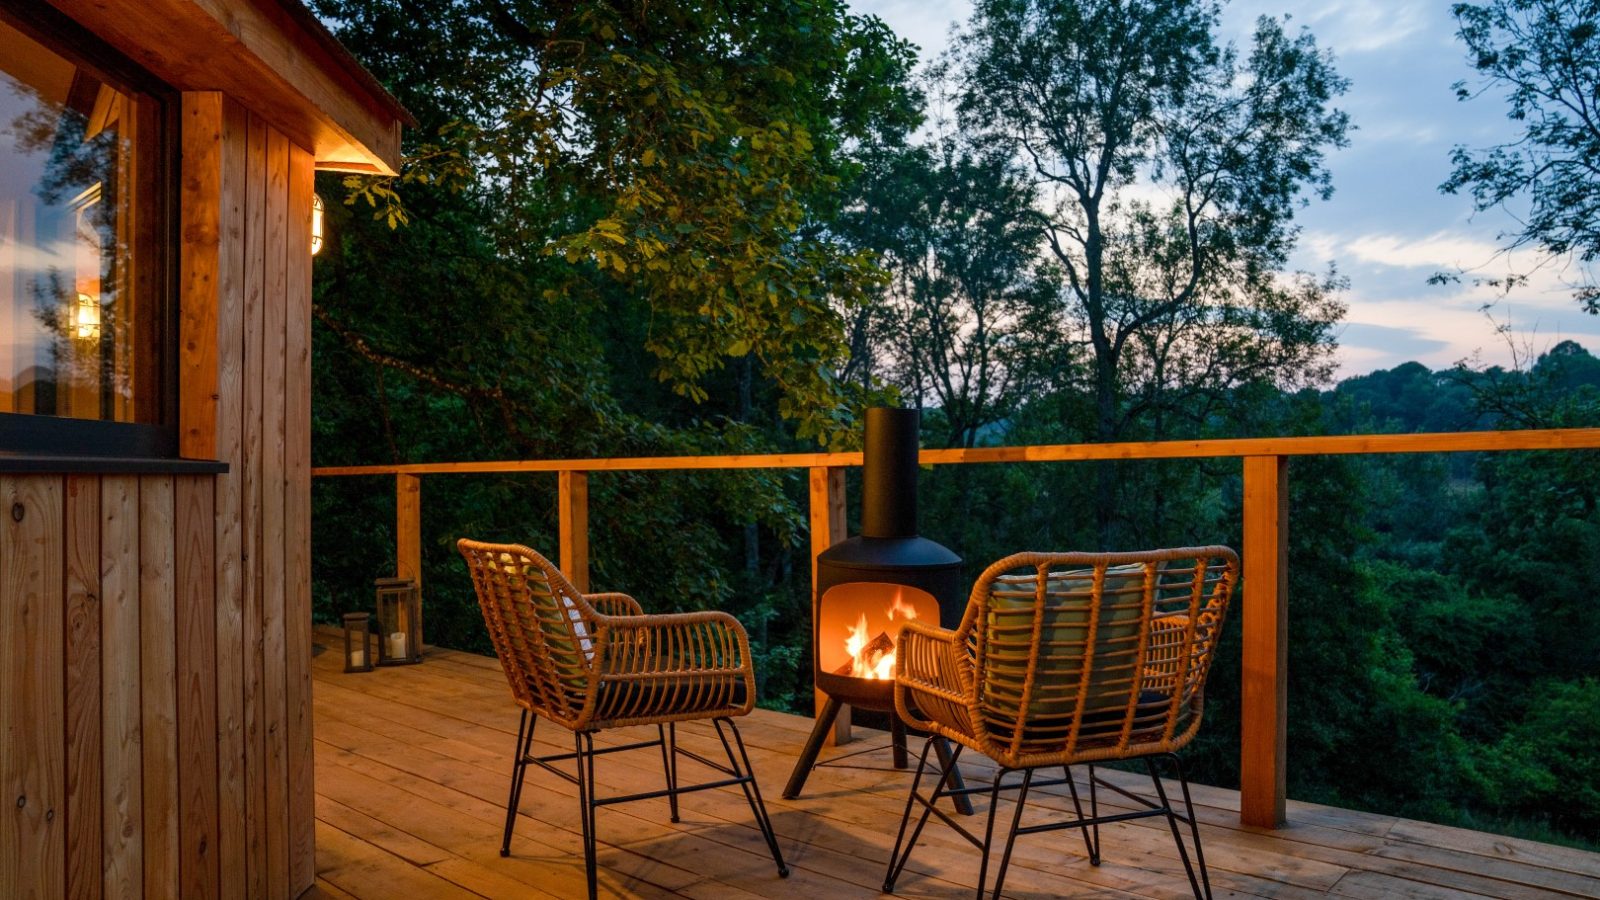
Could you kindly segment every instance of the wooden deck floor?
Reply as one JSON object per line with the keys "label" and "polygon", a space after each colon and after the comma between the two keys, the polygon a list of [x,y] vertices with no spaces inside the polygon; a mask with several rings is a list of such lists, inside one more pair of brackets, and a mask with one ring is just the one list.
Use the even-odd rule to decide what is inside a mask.
{"label": "wooden deck floor", "polygon": [[[331,898],[582,897],[583,873],[575,787],[535,768],[528,777],[511,858],[499,858],[498,849],[517,716],[495,660],[441,649],[423,664],[356,675],[340,673],[337,651],[322,653],[314,661],[318,889],[312,893]],[[789,803],[778,796],[810,723],[802,718],[760,710],[740,723],[793,876],[779,880],[741,795],[727,789],[684,796],[681,825],[669,824],[665,799],[608,807],[598,812],[601,896],[725,898],[796,897],[837,899],[877,896],[910,776],[890,769],[887,751],[857,758],[860,767],[830,766],[814,772],[804,797]],[[1237,792],[1197,786],[1196,796],[1212,881],[1218,897],[1600,897],[1600,854],[1310,804],[1290,803],[1291,827],[1271,833],[1239,826]],[[1091,867],[1074,832],[1020,838],[1005,891],[1011,897],[1187,897],[1190,891],[1170,836],[1159,819],[1105,827],[1103,866]],[[977,871],[977,852],[933,821],[896,889],[902,897],[971,897]],[[660,753],[653,749],[602,757],[596,767],[602,793],[660,788]],[[708,727],[680,727],[682,745],[708,755],[718,748]],[[544,751],[571,750],[568,734],[544,723]],[[963,760],[970,781],[984,781],[990,773]],[[1041,811],[1070,802],[1057,795],[1042,798]],[[335,636],[321,631],[318,642],[336,647]]]}

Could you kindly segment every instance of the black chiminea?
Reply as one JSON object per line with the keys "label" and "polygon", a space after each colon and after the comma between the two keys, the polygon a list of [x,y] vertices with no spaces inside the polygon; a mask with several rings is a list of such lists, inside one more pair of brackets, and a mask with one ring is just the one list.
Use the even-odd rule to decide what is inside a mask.
{"label": "black chiminea", "polygon": [[[857,709],[887,713],[893,739],[895,767],[906,768],[905,729],[893,709],[893,653],[899,630],[907,619],[934,620],[944,627],[955,628],[965,608],[960,558],[946,547],[917,535],[917,488],[920,412],[914,409],[872,408],[866,414],[861,535],[838,542],[818,556],[813,617],[813,683],[828,696],[782,796],[793,799],[800,793],[843,703]],[[949,749],[942,740],[937,744],[942,763],[948,763]]]}

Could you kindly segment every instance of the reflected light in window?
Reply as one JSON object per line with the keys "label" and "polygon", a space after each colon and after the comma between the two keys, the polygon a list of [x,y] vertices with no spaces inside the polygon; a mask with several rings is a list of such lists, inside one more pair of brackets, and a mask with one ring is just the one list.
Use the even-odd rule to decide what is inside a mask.
{"label": "reflected light in window", "polygon": [[77,296],[77,301],[74,313],[74,322],[77,338],[84,340],[97,340],[100,336],[100,306],[98,300],[89,294],[81,292]]}

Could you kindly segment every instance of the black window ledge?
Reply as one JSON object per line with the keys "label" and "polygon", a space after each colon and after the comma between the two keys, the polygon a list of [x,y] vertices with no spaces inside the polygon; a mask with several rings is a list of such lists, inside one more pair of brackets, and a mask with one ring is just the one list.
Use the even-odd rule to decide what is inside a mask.
{"label": "black window ledge", "polygon": [[69,456],[0,452],[0,474],[163,474],[186,475],[224,474],[228,471],[228,464],[222,461],[169,458],[97,456]]}

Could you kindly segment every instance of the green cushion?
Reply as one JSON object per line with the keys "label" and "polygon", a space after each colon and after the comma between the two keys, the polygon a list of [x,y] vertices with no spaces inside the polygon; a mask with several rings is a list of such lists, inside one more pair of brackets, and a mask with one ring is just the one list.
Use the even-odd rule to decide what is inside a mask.
{"label": "green cushion", "polygon": [[[1051,573],[1048,581],[1039,662],[1027,713],[1031,719],[1069,717],[1077,710],[1077,690],[1088,632],[1093,569]],[[1084,705],[1086,712],[1124,708],[1128,699],[1129,681],[1133,676],[1143,610],[1144,565],[1138,563],[1107,568],[1096,636],[1096,664],[1089,682]],[[986,633],[984,688],[986,705],[1019,708],[1032,640],[1037,575],[997,577],[992,586]]]}

